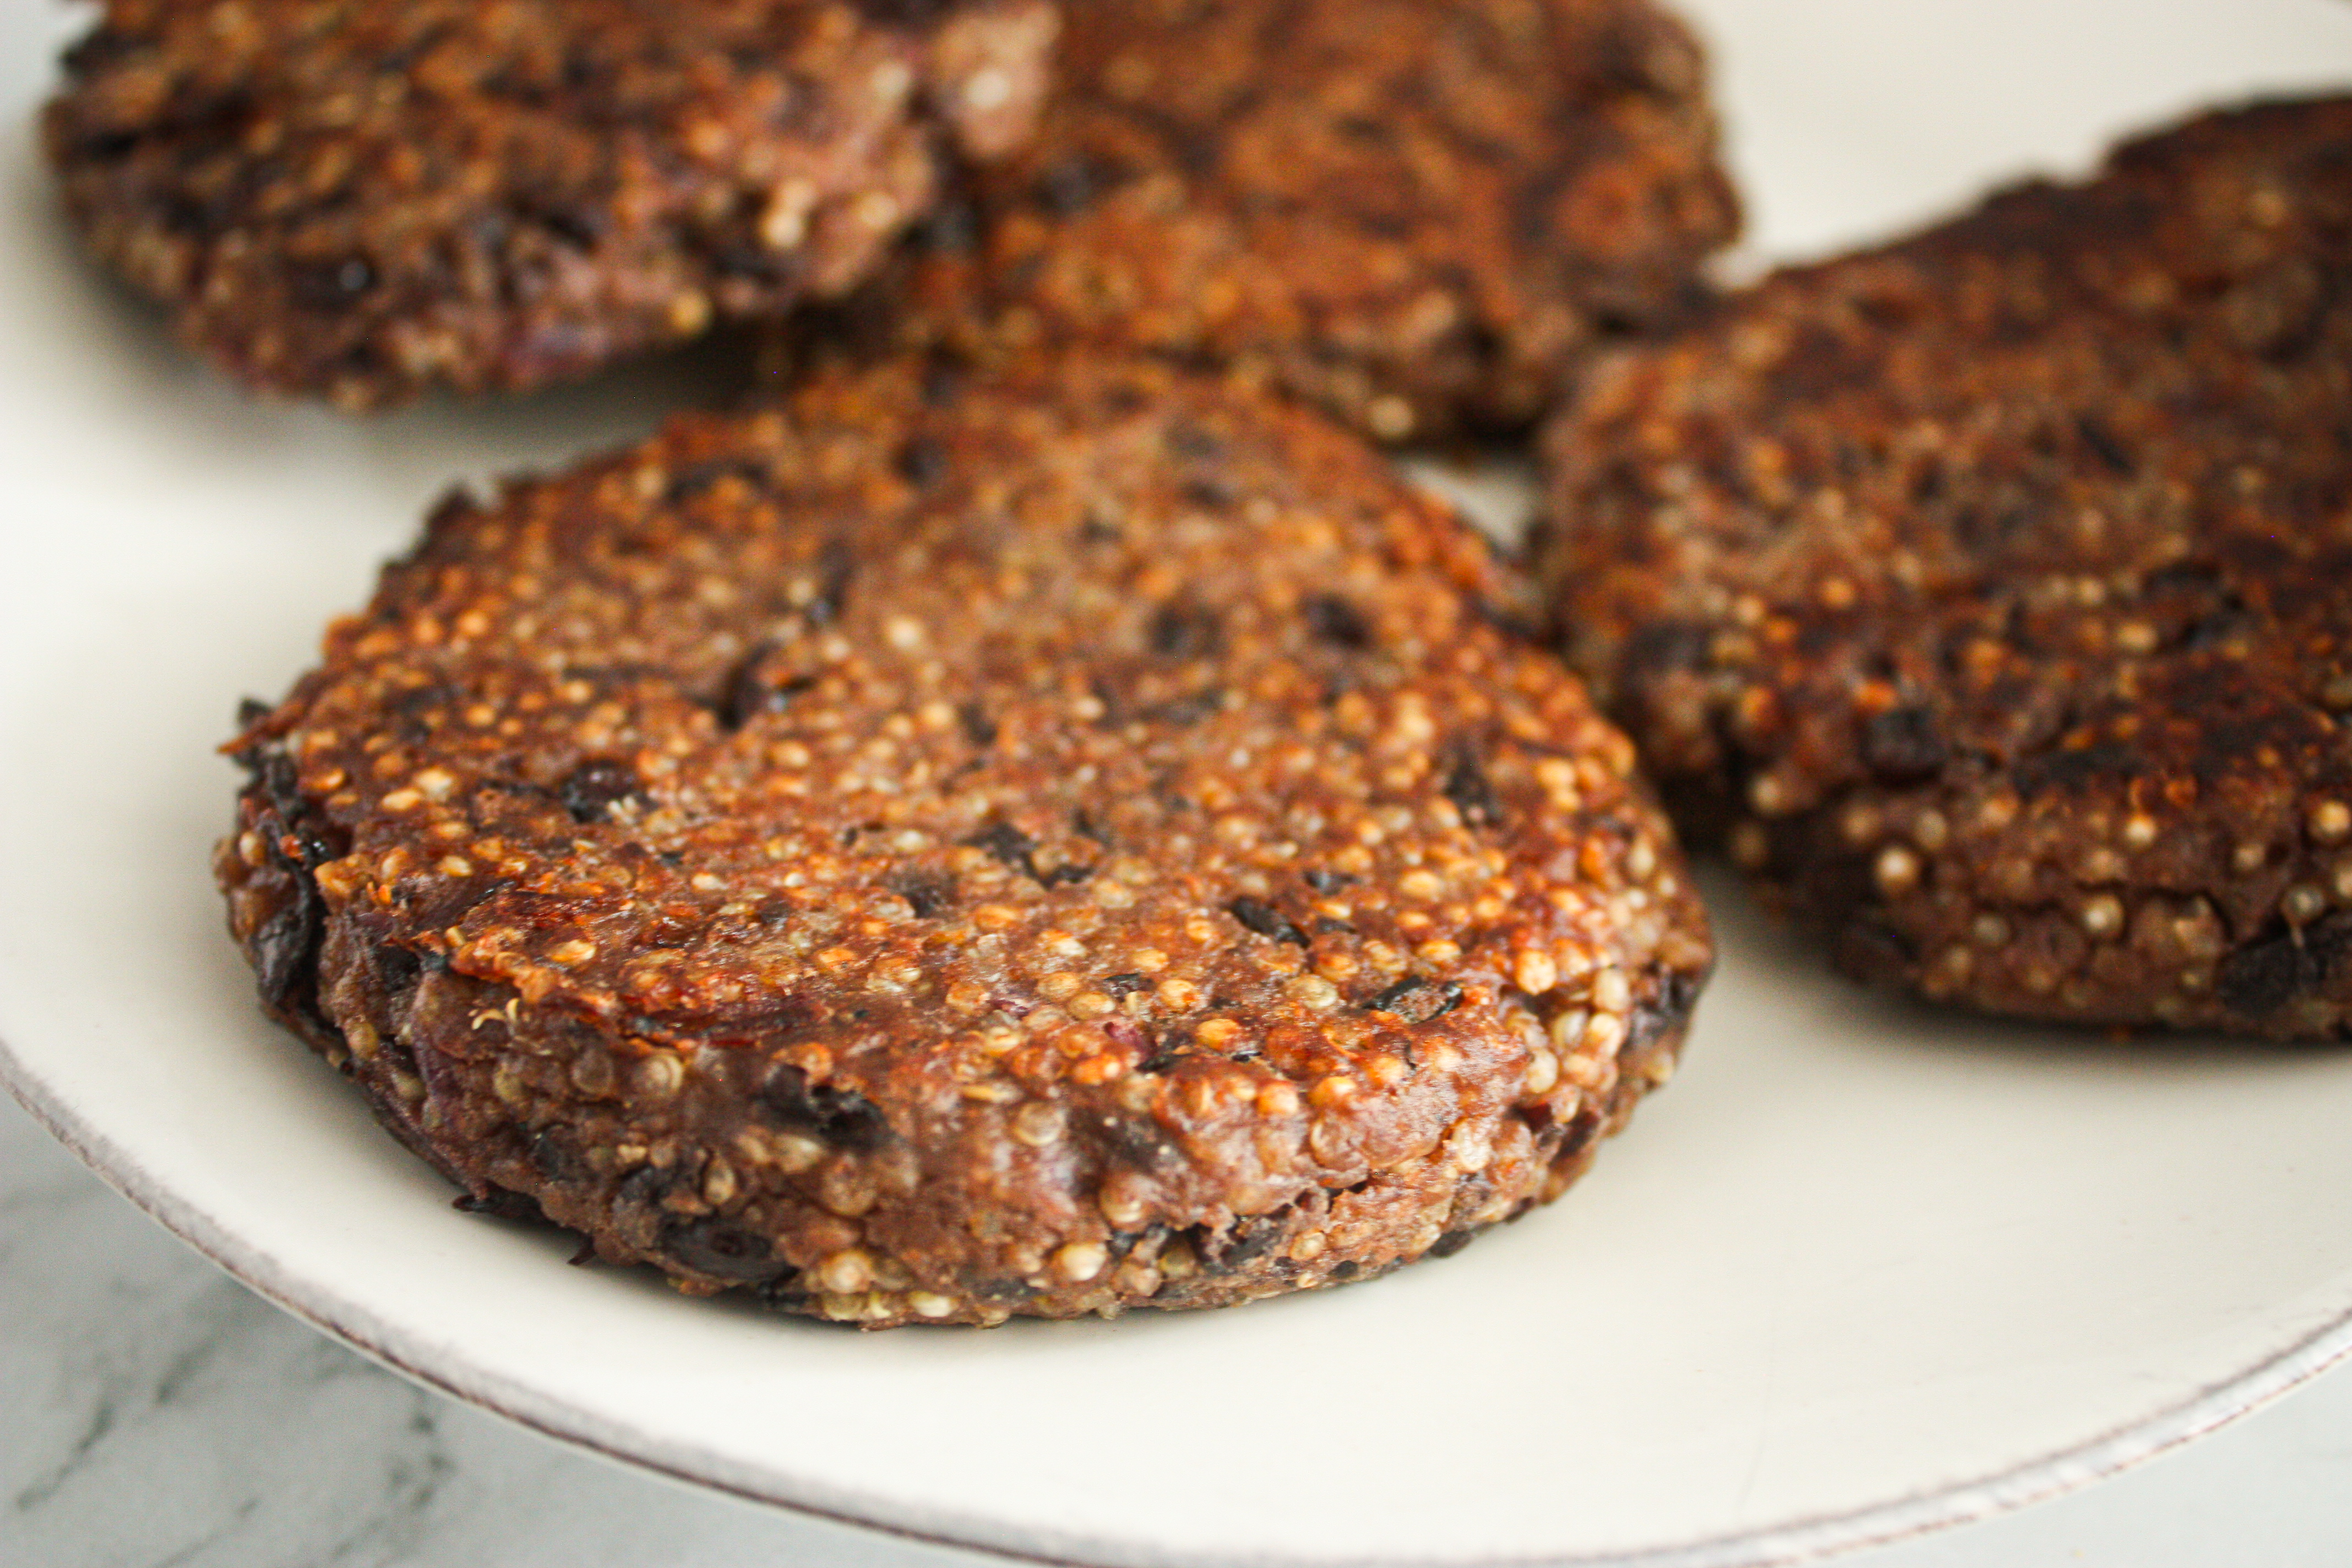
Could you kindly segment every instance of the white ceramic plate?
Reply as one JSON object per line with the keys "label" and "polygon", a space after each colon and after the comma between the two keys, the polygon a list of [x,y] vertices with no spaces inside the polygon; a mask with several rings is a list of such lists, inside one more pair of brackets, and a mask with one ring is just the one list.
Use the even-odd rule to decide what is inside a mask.
{"label": "white ceramic plate", "polygon": [[[2189,1042],[2137,1046],[1937,1017],[1852,994],[1723,897],[1726,956],[1683,1075],[1561,1207],[1379,1285],[1213,1314],[866,1337],[677,1298],[643,1278],[562,1268],[562,1242],[450,1212],[447,1190],[377,1131],[334,1076],[257,1017],[205,869],[234,781],[213,755],[240,693],[281,691],[330,613],[356,605],[430,494],[456,477],[562,457],[646,426],[708,369],[682,361],[520,406],[436,407],[372,424],[244,402],[168,347],[152,320],[78,265],[35,166],[25,119],[70,16],[35,0],[0,7],[0,1071],[33,1109],[130,1196],[271,1299],[425,1381],[582,1444],[737,1491],[918,1533],[1041,1556],[1122,1564],[1779,1561],[1976,1514],[2065,1487],[2198,1432],[2325,1365],[2352,1337],[2352,1056]],[[2352,80],[2352,8],[2328,0],[1709,1],[1729,115],[1765,253],[1805,254],[1916,219],[2026,166],[2079,166],[2108,133],[2249,86]]]}

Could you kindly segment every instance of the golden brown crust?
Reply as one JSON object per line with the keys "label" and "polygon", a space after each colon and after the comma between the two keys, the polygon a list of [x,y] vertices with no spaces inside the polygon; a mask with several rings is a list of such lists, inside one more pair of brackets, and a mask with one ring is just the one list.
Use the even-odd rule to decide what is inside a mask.
{"label": "golden brown crust", "polygon": [[1055,17],[1050,0],[966,0],[910,5],[878,0],[109,0],[98,27],[66,54],[68,81],[44,122],[70,215],[100,258],[173,310],[180,335],[248,384],[368,407],[405,400],[433,384],[469,392],[516,390],[577,374],[617,356],[696,336],[712,321],[773,314],[800,298],[835,296],[869,272],[889,238],[932,201],[944,141],[974,156],[1003,153],[1032,127]]}
{"label": "golden brown crust", "polygon": [[1630,772],[1630,749],[1548,654],[1492,624],[1493,565],[1465,528],[1322,420],[1159,368],[1079,362],[969,381],[908,362],[817,379],[780,412],[679,421],[656,441],[475,504],[453,501],[281,706],[255,715],[238,747],[257,773],[217,866],[267,1002],[357,1078],[393,1128],[481,1195],[524,1194],[612,1259],[655,1262],[691,1290],[751,1285],[784,1307],[872,1324],[1218,1304],[1381,1272],[1554,1195],[1671,1063],[1709,954],[1704,922],[1664,823]]}
{"label": "golden brown crust", "polygon": [[2332,99],[2221,112],[2126,146],[2086,185],[2027,185],[1901,245],[1773,278],[1683,340],[1595,368],[1549,437],[1550,520],[1538,549],[1568,646],[1661,773],[1767,884],[1828,932],[1847,968],[1986,1011],[2105,1023],[2158,1023],[2293,1037],[2337,1037],[2352,1013],[2352,100]]}
{"label": "golden brown crust", "polygon": [[1031,147],[974,179],[971,203],[920,233],[911,265],[870,303],[886,337],[1019,353],[1040,342],[1078,340],[1213,363],[1310,398],[1386,440],[1438,435],[1464,426],[1524,426],[1550,401],[1562,361],[1600,337],[1669,316],[1693,298],[1698,264],[1736,232],[1737,202],[1718,165],[1699,47],[1677,20],[1643,0],[1093,0],[1073,9],[1057,58],[1058,89]]}

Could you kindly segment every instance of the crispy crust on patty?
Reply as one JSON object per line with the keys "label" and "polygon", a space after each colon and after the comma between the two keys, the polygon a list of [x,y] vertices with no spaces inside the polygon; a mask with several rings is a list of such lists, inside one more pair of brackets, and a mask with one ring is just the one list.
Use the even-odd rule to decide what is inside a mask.
{"label": "crispy crust on patty", "polygon": [[2352,99],[2265,103],[2210,115],[2122,147],[2087,184],[2028,184],[1906,242],[1771,279],[1681,340],[1596,367],[1549,436],[1549,515],[1537,549],[1564,639],[1699,832],[1722,831],[1761,883],[1828,934],[1844,968],[1973,1008],[2045,1018],[2205,1027],[2280,1037],[2341,1038],[2352,1001]]}
{"label": "crispy crust on patty", "polygon": [[1717,157],[1700,47],[1678,20],[1642,0],[1096,0],[1073,9],[1057,57],[1058,89],[1030,147],[973,180],[970,199],[919,232],[909,266],[869,303],[886,338],[1021,353],[1037,342],[1083,341],[1224,365],[1314,400],[1386,440],[1527,424],[1551,400],[1562,361],[1597,339],[1658,321],[1689,304],[1699,263],[1735,235],[1738,205]]}
{"label": "crispy crust on patty", "polygon": [[365,408],[403,401],[436,384],[469,393],[518,390],[579,374],[614,357],[693,337],[714,321],[773,314],[802,298],[837,295],[868,273],[892,237],[932,202],[944,143],[973,156],[1002,153],[1033,127],[1055,16],[1049,0],[383,0],[359,6],[331,0],[109,0],[98,26],[66,53],[67,85],[46,112],[46,139],[72,219],[104,262],[173,310],[179,335],[248,385]]}
{"label": "crispy crust on patty", "polygon": [[680,420],[651,443],[476,503],[454,499],[282,705],[256,711],[236,748],[254,773],[216,866],[267,1005],[356,1079],[391,1129],[485,1202],[523,1196],[613,1260],[652,1262],[692,1292],[748,1286],[782,1307],[871,1325],[1213,1305],[1364,1277],[1462,1241],[1560,1191],[1672,1064],[1710,952],[1702,913],[1625,743],[1547,650],[1496,623],[1496,570],[1465,526],[1321,418],[1151,365],[1076,361],[975,380],[910,361],[815,380],[779,411]]}

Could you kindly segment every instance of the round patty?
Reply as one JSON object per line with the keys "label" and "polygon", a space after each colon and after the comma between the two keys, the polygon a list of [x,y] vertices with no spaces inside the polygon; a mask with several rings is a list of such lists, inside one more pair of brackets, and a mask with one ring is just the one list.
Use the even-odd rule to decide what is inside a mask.
{"label": "round patty", "polygon": [[1564,638],[1700,832],[1721,830],[1762,883],[1827,933],[1845,968],[1982,1010],[2113,1025],[2165,1024],[2286,1037],[2339,1037],[2352,1008],[2352,100],[2268,103],[2210,116],[2123,147],[2087,184],[2029,184],[1903,244],[1774,277],[1683,339],[1596,367],[1549,437],[1549,517],[1537,549]]}
{"label": "round patty", "polygon": [[1698,264],[1736,232],[1737,203],[1717,160],[1699,47],[1681,24],[1645,0],[1093,0],[1072,9],[1055,65],[1059,85],[1033,144],[973,180],[970,198],[919,232],[906,275],[876,293],[886,336],[1024,352],[1039,342],[1085,341],[1225,364],[1316,401],[1386,440],[1529,422],[1552,397],[1562,360],[1598,338],[1658,321],[1691,300]]}
{"label": "round patty", "polygon": [[889,239],[932,201],[942,142],[982,156],[1003,152],[1032,128],[1055,16],[1048,0],[977,0],[916,5],[884,0],[108,0],[98,27],[66,53],[67,87],[49,106],[44,128],[71,217],[102,260],[173,309],[179,334],[244,383],[272,391],[324,395],[352,409],[399,402],[436,383],[466,392],[520,389],[583,373],[615,356],[696,336],[715,320],[774,313],[799,298],[838,294],[868,272]]}
{"label": "round patty", "polygon": [[357,1079],[391,1129],[484,1201],[536,1205],[613,1259],[655,1263],[691,1292],[749,1285],[782,1307],[876,1325],[1220,1304],[1382,1272],[1554,1196],[1672,1064],[1710,949],[1665,822],[1631,775],[1631,748],[1548,650],[1496,625],[1494,566],[1465,526],[1321,418],[1145,365],[1024,367],[982,381],[902,361],[812,383],[781,411],[682,420],[649,444],[478,503],[453,500],[281,706],[257,710],[236,747],[255,775],[216,865],[267,1003]]}

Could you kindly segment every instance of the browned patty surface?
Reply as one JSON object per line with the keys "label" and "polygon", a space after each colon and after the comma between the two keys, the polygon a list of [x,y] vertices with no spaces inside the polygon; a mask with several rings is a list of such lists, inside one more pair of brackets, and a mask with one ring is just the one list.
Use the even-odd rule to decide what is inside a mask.
{"label": "browned patty surface", "polygon": [[1056,62],[1057,90],[1029,148],[976,177],[971,201],[921,231],[907,275],[877,292],[885,337],[1025,349],[1038,342],[1083,340],[1213,362],[1307,396],[1388,440],[1475,426],[1524,426],[1551,397],[1562,360],[1597,338],[1657,320],[1688,302],[1697,265],[1735,234],[1737,204],[1717,162],[1699,48],[1683,25],[1647,0],[1095,0],[1072,7]]}
{"label": "browned patty surface", "polygon": [[1901,245],[1774,277],[1685,338],[1596,368],[1549,437],[1550,521],[1538,549],[1565,641],[1667,782],[1769,886],[1828,933],[1846,968],[1983,1010],[2093,1022],[2191,1026],[2278,1037],[2339,1037],[2352,1006],[2352,99],[2220,112],[2123,147],[2086,185],[2029,184]]}
{"label": "browned patty surface", "polygon": [[98,26],[66,54],[67,82],[44,123],[70,216],[103,261],[171,308],[182,337],[248,384],[365,407],[403,401],[436,383],[467,392],[520,389],[581,373],[616,356],[695,336],[714,320],[772,314],[800,298],[837,294],[866,273],[887,241],[931,202],[944,145],[978,156],[1003,153],[1032,127],[1055,17],[1049,0],[107,0]]}
{"label": "browned patty surface", "polygon": [[1225,1303],[1382,1272],[1557,1194],[1672,1063],[1710,950],[1665,822],[1631,775],[1631,749],[1549,652],[1496,624],[1494,566],[1463,525],[1322,418],[1156,368],[1078,362],[967,380],[908,362],[818,379],[776,412],[681,420],[654,442],[473,504],[451,501],[283,704],[257,713],[236,746],[255,774],[216,865],[268,1005],[356,1079],[390,1128],[483,1200],[520,1194],[613,1259],[653,1262],[692,1292],[749,1285],[785,1308],[875,1325]]}

